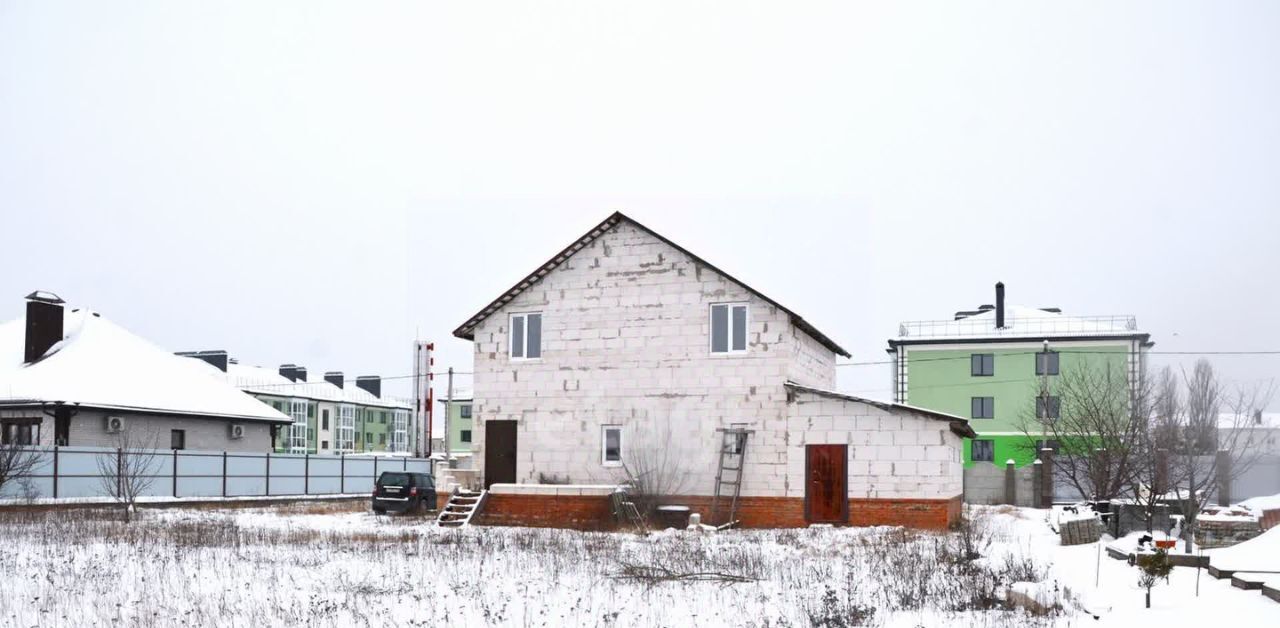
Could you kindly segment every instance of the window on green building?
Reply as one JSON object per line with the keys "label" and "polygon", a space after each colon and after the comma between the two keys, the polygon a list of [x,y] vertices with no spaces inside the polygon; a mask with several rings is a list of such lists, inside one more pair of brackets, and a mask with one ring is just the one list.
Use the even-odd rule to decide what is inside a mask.
{"label": "window on green building", "polygon": [[472,404],[464,404],[460,406],[460,418],[467,419],[472,419]]}
{"label": "window on green building", "polygon": [[378,444],[383,445],[387,444],[386,443],[386,434],[381,432],[378,436]]}
{"label": "window on green building", "polygon": [[971,443],[971,459],[976,462],[994,462],[994,441],[990,440],[973,440]]}
{"label": "window on green building", "polygon": [[461,430],[460,435],[460,441],[464,443],[472,443],[472,430]]}
{"label": "window on green building", "polygon": [[1052,351],[1040,352],[1036,354],[1036,359],[1035,374],[1039,376],[1048,375],[1059,375],[1060,368],[1059,353]]}
{"label": "window on green building", "polygon": [[971,376],[994,376],[994,354],[971,354]]}
{"label": "window on green building", "polygon": [[975,419],[990,419],[994,418],[994,397],[971,397],[971,417]]}
{"label": "window on green building", "polygon": [[1060,416],[1060,398],[1057,396],[1040,396],[1036,398],[1036,416],[1040,419],[1058,419]]}
{"label": "window on green building", "polygon": [[326,409],[322,411],[322,430],[329,430],[330,428],[329,422],[330,414],[330,410]]}
{"label": "window on green building", "polygon": [[366,444],[373,444],[373,434],[368,432],[366,432],[365,439]]}

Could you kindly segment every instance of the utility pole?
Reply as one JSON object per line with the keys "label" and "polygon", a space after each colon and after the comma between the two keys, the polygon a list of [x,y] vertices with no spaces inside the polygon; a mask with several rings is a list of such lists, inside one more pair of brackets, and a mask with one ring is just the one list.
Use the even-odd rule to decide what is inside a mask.
{"label": "utility pole", "polygon": [[444,421],[444,433],[443,446],[445,454],[446,465],[451,469],[451,456],[450,445],[451,435],[450,430],[451,410],[451,406],[453,398],[453,384],[454,368],[450,367],[447,373],[447,386],[446,409]]}

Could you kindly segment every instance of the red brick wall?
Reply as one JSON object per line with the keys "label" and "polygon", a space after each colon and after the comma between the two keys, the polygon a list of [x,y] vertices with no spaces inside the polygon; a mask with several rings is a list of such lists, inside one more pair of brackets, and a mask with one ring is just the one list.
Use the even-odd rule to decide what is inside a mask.
{"label": "red brick wall", "polygon": [[[490,494],[477,523],[487,525],[565,528],[583,530],[607,530],[615,528],[608,496],[558,496]],[[859,526],[898,525],[923,529],[946,529],[959,518],[961,510],[961,496],[947,500],[903,499],[850,499],[850,525]],[[741,497],[736,514],[743,528],[782,528],[805,527],[809,525],[804,516],[804,500],[800,498],[758,497]],[[711,498],[704,496],[671,497],[667,503],[689,506],[693,512],[707,514],[710,510]]]}
{"label": "red brick wall", "polygon": [[478,518],[479,525],[536,527],[543,528],[561,528],[581,530],[610,530],[616,527],[612,516],[610,498],[606,496],[567,496],[496,494],[490,493]]}
{"label": "red brick wall", "polygon": [[1270,509],[1262,511],[1263,512],[1260,522],[1261,529],[1265,531],[1277,526],[1280,526],[1280,509]]}

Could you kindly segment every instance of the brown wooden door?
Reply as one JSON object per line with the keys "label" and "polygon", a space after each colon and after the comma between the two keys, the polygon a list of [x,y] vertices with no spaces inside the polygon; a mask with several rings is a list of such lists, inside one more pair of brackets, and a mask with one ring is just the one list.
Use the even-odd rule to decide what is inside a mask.
{"label": "brown wooden door", "polygon": [[848,519],[847,460],[847,445],[808,445],[806,449],[806,482],[805,503],[806,519],[811,523],[846,523]]}
{"label": "brown wooden door", "polygon": [[485,421],[485,466],[484,470],[486,491],[494,483],[516,483],[517,433],[517,421]]}

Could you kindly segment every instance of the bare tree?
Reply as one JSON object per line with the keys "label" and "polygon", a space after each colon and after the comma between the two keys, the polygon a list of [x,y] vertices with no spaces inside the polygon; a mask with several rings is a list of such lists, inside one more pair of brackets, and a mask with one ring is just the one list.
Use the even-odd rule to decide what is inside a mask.
{"label": "bare tree", "polygon": [[[1184,371],[1182,378],[1185,389],[1185,402],[1176,398],[1161,405],[1162,412],[1168,414],[1160,420],[1173,436],[1169,455],[1170,481],[1177,489],[1183,517],[1183,533],[1186,539],[1185,551],[1191,552],[1198,515],[1219,486],[1233,482],[1250,469],[1256,462],[1261,452],[1249,427],[1255,413],[1269,404],[1274,391],[1273,385],[1228,389],[1219,379],[1211,363],[1201,358],[1189,373]],[[1217,501],[1229,501],[1229,496],[1217,494]]]}
{"label": "bare tree", "polygon": [[101,487],[122,509],[125,522],[130,522],[136,510],[137,499],[155,482],[160,460],[155,449],[156,437],[154,433],[136,433],[128,428],[116,434],[116,451],[100,454],[97,459]]}
{"label": "bare tree", "polygon": [[688,457],[673,437],[669,428],[641,431],[631,430],[626,439],[628,445],[624,448],[622,470],[623,480],[628,486],[628,493],[643,519],[648,522],[665,499],[684,494],[691,481],[691,475],[686,466]]}
{"label": "bare tree", "polygon": [[0,444],[0,492],[10,483],[22,484],[34,471],[39,464],[40,460],[36,449],[10,442],[8,443]]}
{"label": "bare tree", "polygon": [[1149,444],[1145,442],[1149,419],[1150,388],[1142,381],[1132,382],[1125,371],[1107,365],[1064,369],[1050,388],[1047,383],[1040,386],[1032,408],[1026,411],[1020,425],[1029,446],[1034,447],[1041,440],[1057,442],[1057,450],[1052,458],[1052,468],[1044,470],[1075,489],[1088,500],[1108,500],[1128,494],[1141,469],[1145,466],[1144,458],[1149,452]]}

